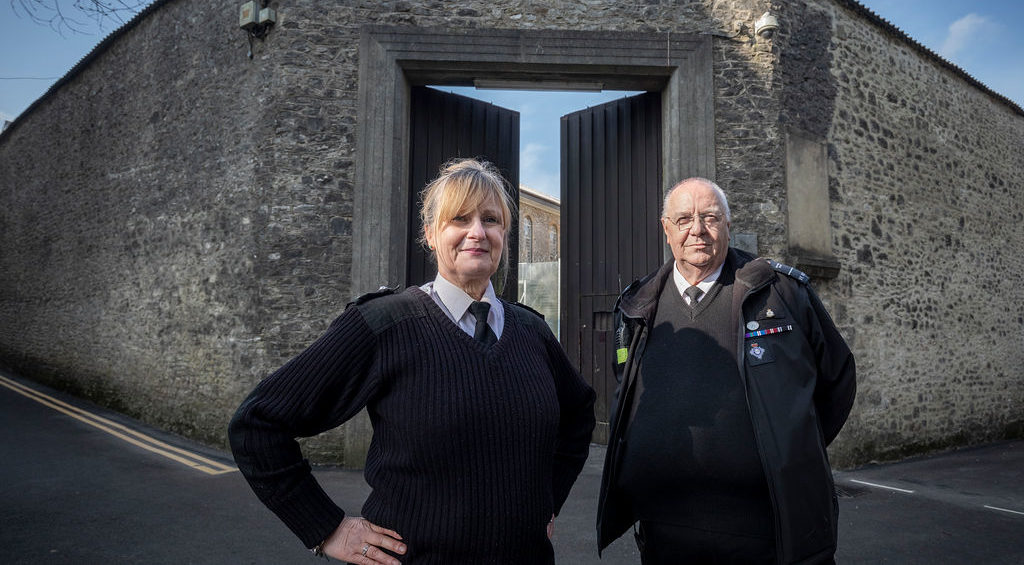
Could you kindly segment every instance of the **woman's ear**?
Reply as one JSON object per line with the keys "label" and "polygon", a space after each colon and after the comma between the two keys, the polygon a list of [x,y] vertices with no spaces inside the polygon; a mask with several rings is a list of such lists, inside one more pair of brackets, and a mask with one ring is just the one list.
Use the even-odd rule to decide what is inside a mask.
{"label": "woman's ear", "polygon": [[424,225],[424,239],[427,243],[429,249],[434,250],[434,243],[432,225]]}

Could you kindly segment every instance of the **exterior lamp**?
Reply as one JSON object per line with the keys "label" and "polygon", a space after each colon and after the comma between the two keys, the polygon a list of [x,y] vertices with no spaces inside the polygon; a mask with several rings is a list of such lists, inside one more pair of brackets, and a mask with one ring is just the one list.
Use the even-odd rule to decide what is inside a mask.
{"label": "exterior lamp", "polygon": [[755,34],[766,39],[770,39],[775,31],[780,26],[777,18],[769,12],[766,12],[755,21],[754,28]]}

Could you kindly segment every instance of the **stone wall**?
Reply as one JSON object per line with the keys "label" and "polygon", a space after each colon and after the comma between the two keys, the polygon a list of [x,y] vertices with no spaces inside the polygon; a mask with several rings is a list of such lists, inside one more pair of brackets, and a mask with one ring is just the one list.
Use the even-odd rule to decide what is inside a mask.
{"label": "stone wall", "polygon": [[[293,2],[277,6],[279,22],[264,41],[249,42],[237,25],[236,6],[185,0],[159,2],[5,132],[0,142],[3,268],[0,273],[0,353],[5,364],[23,373],[171,430],[224,446],[226,421],[247,391],[316,337],[358,289],[349,288],[353,217],[352,204],[360,26],[371,24],[459,28],[498,28],[646,31],[714,31],[750,17],[751,10],[734,13],[735,2],[718,2],[713,14],[702,4],[510,2]],[[313,457],[342,459],[335,440],[312,444]]]}
{"label": "stone wall", "polygon": [[29,376],[175,431],[215,443],[223,441],[226,409],[276,358],[265,351],[263,337],[275,326],[270,291],[261,287],[271,266],[261,254],[261,243],[272,237],[271,224],[279,205],[270,193],[267,153],[274,132],[261,105],[274,78],[270,70],[246,58],[247,43],[234,26],[235,6],[195,2],[168,2],[117,38],[96,58],[14,123],[0,140],[0,353],[5,364]]}
{"label": "stone wall", "polygon": [[[224,445],[226,422],[241,399],[263,377],[313,340],[361,289],[350,288],[354,215],[360,26],[372,24],[450,28],[550,29],[698,33],[713,35],[716,180],[730,193],[735,233],[756,234],[761,254],[787,258],[784,134],[792,127],[828,143],[833,239],[840,276],[815,283],[858,356],[862,387],[854,415],[832,451],[840,465],[898,455],[910,450],[991,439],[1020,428],[1022,398],[1020,348],[1024,300],[1012,285],[1024,268],[1012,251],[1021,248],[1021,147],[1024,120],[1020,114],[893,36],[840,0],[750,0],[677,2],[435,1],[270,2],[278,11],[278,25],[251,46],[237,26],[237,5],[173,0],[158,3],[0,137],[0,359],[12,368],[155,424],[218,445]],[[774,39],[753,39],[753,20],[771,6],[783,24]],[[336,439],[344,430],[308,446],[317,460],[345,460]]]}
{"label": "stone wall", "polygon": [[1024,111],[969,84],[968,80],[882,27],[869,23],[853,8],[822,0],[811,7],[813,18],[832,23],[829,81],[821,80],[821,91],[835,93],[831,105],[828,135],[833,249],[843,266],[837,279],[823,286],[833,312],[855,349],[860,377],[858,402],[841,440],[849,461],[899,457],[903,454],[1022,435],[1024,424],[1024,293],[1019,282],[1024,271],[1024,207],[1021,203],[1024,173]]}

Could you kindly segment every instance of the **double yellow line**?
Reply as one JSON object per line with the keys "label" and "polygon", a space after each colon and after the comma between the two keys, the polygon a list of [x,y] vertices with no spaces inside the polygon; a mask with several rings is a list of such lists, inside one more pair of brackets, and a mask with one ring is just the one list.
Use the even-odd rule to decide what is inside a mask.
{"label": "double yellow line", "polygon": [[0,385],[42,404],[121,439],[133,445],[211,475],[217,475],[237,471],[235,467],[226,465],[163,442],[125,426],[79,408],[0,375]]}

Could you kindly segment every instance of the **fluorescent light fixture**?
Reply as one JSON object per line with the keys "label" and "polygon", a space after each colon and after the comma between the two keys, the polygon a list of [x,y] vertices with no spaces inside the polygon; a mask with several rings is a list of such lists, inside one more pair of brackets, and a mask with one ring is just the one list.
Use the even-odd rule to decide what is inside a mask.
{"label": "fluorescent light fixture", "polygon": [[563,81],[537,80],[474,79],[474,86],[479,89],[522,90],[549,91],[575,91],[598,92],[603,90],[604,84],[600,82],[585,82]]}

